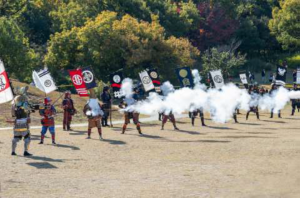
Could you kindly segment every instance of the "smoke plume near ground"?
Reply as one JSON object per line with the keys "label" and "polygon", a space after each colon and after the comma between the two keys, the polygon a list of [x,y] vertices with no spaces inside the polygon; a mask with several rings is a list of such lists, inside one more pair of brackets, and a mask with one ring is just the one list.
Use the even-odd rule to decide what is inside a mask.
{"label": "smoke plume near ground", "polygon": [[[225,123],[232,119],[233,115],[237,109],[248,111],[252,107],[258,106],[260,110],[267,110],[276,113],[283,109],[290,100],[291,99],[300,98],[300,91],[290,91],[282,87],[281,87],[269,94],[259,95],[261,94],[249,94],[246,89],[241,89],[231,83],[225,85],[220,89],[207,89],[206,86],[200,83],[201,79],[198,70],[193,70],[195,88],[190,88],[186,87],[175,90],[172,84],[167,81],[161,87],[164,96],[159,95],[156,93],[150,93],[148,97],[143,101],[139,101],[134,104],[129,106],[127,110],[138,112],[142,114],[151,115],[161,113],[169,114],[171,112],[177,114],[181,114],[199,109],[201,109],[206,112],[209,112],[213,121],[219,123]],[[124,90],[126,96],[131,96],[132,90],[132,81],[124,79],[126,80],[122,86],[122,90]]]}

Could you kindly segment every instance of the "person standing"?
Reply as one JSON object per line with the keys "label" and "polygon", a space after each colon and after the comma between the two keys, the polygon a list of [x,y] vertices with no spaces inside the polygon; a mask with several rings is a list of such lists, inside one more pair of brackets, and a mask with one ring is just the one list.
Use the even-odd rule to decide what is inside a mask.
{"label": "person standing", "polygon": [[263,69],[261,74],[262,78],[262,82],[265,83],[266,81],[266,74],[265,69]]}
{"label": "person standing", "polygon": [[206,126],[204,120],[204,115],[203,110],[204,109],[201,108],[197,109],[193,111],[189,112],[189,117],[191,118],[192,126],[194,126],[195,119],[198,115],[199,114],[202,125],[202,126]]}
{"label": "person standing", "polygon": [[297,70],[293,70],[293,75],[292,73],[293,77],[293,83],[296,83],[297,79]]}
{"label": "person standing", "polygon": [[257,102],[258,96],[258,90],[257,90],[252,86],[250,86],[249,89],[249,95],[251,96],[250,107],[250,111],[249,109],[246,115],[246,119],[247,121],[250,113],[250,112],[254,112],[256,115],[258,120],[261,118],[259,118],[258,103],[257,105],[258,100]]}
{"label": "person standing", "polygon": [[70,126],[71,125],[72,117],[76,113],[76,109],[74,107],[74,103],[72,99],[71,98],[71,93],[70,91],[66,91],[65,93],[65,97],[62,103],[63,111],[64,109],[63,126],[63,130],[66,131],[70,131],[72,130]]}
{"label": "person standing", "polygon": [[12,121],[8,121],[9,123],[13,123],[14,125],[13,129],[14,135],[14,136],[12,140],[12,151],[11,155],[17,155],[16,152],[17,144],[23,137],[24,143],[24,156],[29,156],[33,155],[28,152],[30,143],[31,142],[30,131],[30,125],[29,127],[31,121],[30,118],[30,112],[28,98],[26,95],[28,88],[21,88],[19,94],[14,98],[12,108],[12,117],[16,119]]}
{"label": "person standing", "polygon": [[99,103],[99,102],[94,93],[90,93],[90,98],[87,103],[84,107],[83,111],[86,116],[87,116],[88,120],[88,135],[87,139],[91,139],[91,133],[93,128],[97,128],[100,140],[103,140],[102,133],[101,125],[100,122],[101,118],[104,114],[104,113],[101,108],[101,106]]}
{"label": "person standing", "polygon": [[110,114],[112,98],[109,92],[109,87],[107,86],[106,85],[103,89],[103,93],[101,95],[101,99],[103,103],[102,108],[104,112],[104,114],[102,118],[102,126],[104,127],[109,126],[108,123],[108,119]]}
{"label": "person standing", "polygon": [[139,134],[142,135],[141,126],[140,127],[139,117],[139,113],[130,108],[139,100],[138,88],[134,88],[133,90],[134,92],[132,96],[130,97],[125,98],[119,105],[120,109],[124,109],[124,122],[122,130],[122,134],[125,134],[126,128],[127,130],[127,126],[130,122],[131,117],[132,118],[134,123],[135,124]]}
{"label": "person standing", "polygon": [[[300,108],[300,99],[291,99],[292,109],[291,117],[292,116],[293,116],[297,107],[299,113]],[[299,90],[296,83],[295,85],[294,83],[293,91],[298,91]]]}
{"label": "person standing", "polygon": [[56,110],[52,104],[51,103],[51,99],[48,97],[44,99],[44,105],[41,107],[39,112],[42,117],[43,117],[41,121],[42,125],[41,136],[41,140],[39,144],[43,144],[44,143],[45,133],[46,135],[48,128],[50,132],[52,139],[52,144],[56,144],[55,139],[55,126],[54,117],[56,114]]}
{"label": "person standing", "polygon": [[174,130],[179,130],[179,128],[177,128],[176,123],[175,117],[173,113],[171,112],[167,113],[166,112],[162,113],[163,117],[162,122],[162,126],[161,130],[164,130],[164,126],[169,119],[172,123],[174,127]]}
{"label": "person standing", "polygon": [[[271,89],[269,93],[271,96],[278,88],[276,84],[273,84]],[[273,118],[274,111],[274,107],[273,109],[272,107],[271,112],[270,118]],[[279,109],[278,114],[278,118],[281,118],[281,112]]]}

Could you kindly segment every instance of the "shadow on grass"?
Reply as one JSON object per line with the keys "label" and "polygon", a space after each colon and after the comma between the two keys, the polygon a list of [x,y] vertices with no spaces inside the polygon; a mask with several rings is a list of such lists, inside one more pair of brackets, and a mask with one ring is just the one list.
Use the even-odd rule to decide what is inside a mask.
{"label": "shadow on grass", "polygon": [[30,163],[26,163],[29,165],[34,167],[38,169],[57,169],[57,167],[47,162],[32,162]]}
{"label": "shadow on grass", "polygon": [[55,144],[57,145],[53,145],[53,146],[61,148],[66,148],[74,150],[80,150],[80,148],[75,146],[66,145],[60,144]]}
{"label": "shadow on grass", "polygon": [[37,160],[47,162],[64,162],[64,160],[58,159],[54,159],[46,157],[36,156],[26,156],[28,157],[24,157],[26,158],[34,160]]}
{"label": "shadow on grass", "polygon": [[278,137],[272,137],[258,136],[222,136],[217,138],[225,138],[240,139],[249,139],[253,138],[262,139],[266,138],[267,139],[274,139]]}
{"label": "shadow on grass", "polygon": [[185,140],[181,141],[171,141],[173,142],[188,143],[229,143],[232,141],[222,140],[194,140],[196,141],[190,140]]}
{"label": "shadow on grass", "polygon": [[[69,135],[86,135],[87,134],[87,131],[75,131],[75,130],[74,131],[69,131],[70,132]],[[68,131],[67,131],[68,132]]]}
{"label": "shadow on grass", "polygon": [[255,126],[260,125],[262,124],[252,123],[238,123],[236,124],[247,125],[252,125]]}
{"label": "shadow on grass", "polygon": [[192,135],[206,135],[206,134],[194,131],[183,130],[179,129],[180,130],[176,130],[174,131],[185,133]]}
{"label": "shadow on grass", "polygon": [[223,127],[211,126],[207,126],[207,128],[217,129],[226,130],[238,130],[236,129],[227,127]]}
{"label": "shadow on grass", "polygon": [[279,121],[265,120],[261,120],[265,122],[276,123],[282,123],[280,124],[287,123],[283,121]]}
{"label": "shadow on grass", "polygon": [[126,142],[118,140],[105,139],[101,141],[106,142],[113,145],[125,145],[126,143]]}
{"label": "shadow on grass", "polygon": [[[114,128],[109,128],[114,131],[118,131],[122,132],[123,128],[121,127],[112,127]],[[130,128],[126,128],[126,131],[130,131],[135,130],[137,129]]]}

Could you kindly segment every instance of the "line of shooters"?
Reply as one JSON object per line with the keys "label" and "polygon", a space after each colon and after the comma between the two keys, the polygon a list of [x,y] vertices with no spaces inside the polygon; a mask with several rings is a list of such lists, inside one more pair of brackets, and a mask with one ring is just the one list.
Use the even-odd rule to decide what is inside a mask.
{"label": "line of shooters", "polygon": [[[55,137],[55,124],[54,117],[56,114],[56,110],[50,98],[45,97],[43,105],[33,106],[30,104],[27,96],[28,87],[19,89],[18,94],[13,101],[12,110],[12,116],[15,120],[7,121],[14,125],[13,129],[14,135],[12,142],[12,155],[16,155],[16,151],[17,143],[24,138],[24,156],[29,156],[33,155],[28,152],[31,139],[30,136],[30,114],[34,109],[39,111],[39,113],[42,117],[41,122],[42,126],[40,144],[44,144],[44,139],[47,132],[49,129],[52,140],[52,144],[56,144]],[[108,120],[112,106],[112,98],[109,92],[109,87],[104,87],[103,92],[101,95],[102,105],[99,102],[94,92],[91,92],[89,99],[83,110],[88,119],[88,139],[92,138],[91,137],[92,128],[97,128],[100,140],[103,140],[101,124],[104,127],[108,126]],[[128,106],[133,105],[140,100],[139,92],[139,88],[134,88],[134,92],[131,98],[120,102],[119,107],[124,110],[124,123],[122,129],[122,134],[124,134],[131,119],[136,126],[138,133],[142,135],[141,125],[139,119],[139,113],[137,112],[126,110]],[[67,90],[62,103],[62,107],[64,111],[63,118],[63,131],[72,131],[71,126],[72,118],[77,112],[73,101],[71,97],[71,93]],[[176,121],[173,113],[169,112],[168,114],[164,113],[159,114],[159,120],[162,121],[162,125],[161,130],[164,130],[165,123],[169,120],[172,122],[175,130],[179,130],[176,125]],[[270,92],[262,87],[260,89],[257,85],[249,86],[249,94],[252,96],[259,94],[271,93],[278,88],[274,83],[270,91]],[[204,116],[203,109],[197,109],[189,113],[193,127],[197,117],[199,114],[202,126],[206,126],[204,122]],[[293,116],[297,107],[299,113],[300,105],[300,100],[298,99],[291,100],[292,108],[292,114]],[[248,119],[250,112],[254,112],[259,120],[259,115],[258,106],[253,106],[246,114],[246,119]],[[239,114],[239,109],[237,108],[233,115],[236,124],[237,122],[237,114]],[[294,85],[294,90],[298,90],[297,85]],[[272,109],[270,118],[273,118],[273,111]],[[277,117],[281,118],[280,110]]]}

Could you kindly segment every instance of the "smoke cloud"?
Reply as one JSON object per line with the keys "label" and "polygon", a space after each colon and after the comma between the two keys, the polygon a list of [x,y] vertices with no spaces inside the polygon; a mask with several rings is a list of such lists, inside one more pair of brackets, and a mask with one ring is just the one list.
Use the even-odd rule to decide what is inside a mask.
{"label": "smoke cloud", "polygon": [[[139,101],[131,105],[128,109],[141,113],[141,114],[152,115],[159,113],[163,113],[167,114],[171,112],[177,114],[181,114],[199,109],[201,109],[205,112],[210,113],[212,120],[218,123],[225,123],[232,119],[233,115],[237,109],[248,111],[252,107],[258,106],[261,110],[267,110],[276,113],[285,107],[285,106],[291,99],[300,98],[300,91],[289,91],[282,87],[272,92],[272,94],[266,94],[262,95],[258,94],[252,94],[250,95],[246,89],[240,89],[232,83],[226,84],[220,89],[207,89],[206,86],[200,83],[201,78],[197,70],[192,71],[194,78],[195,88],[183,88],[175,90],[173,85],[169,82],[165,82],[161,87],[164,96],[159,95],[156,93],[150,93],[148,97],[143,101]],[[121,89],[124,90],[126,96],[132,94],[132,80],[127,80],[125,79]]]}

